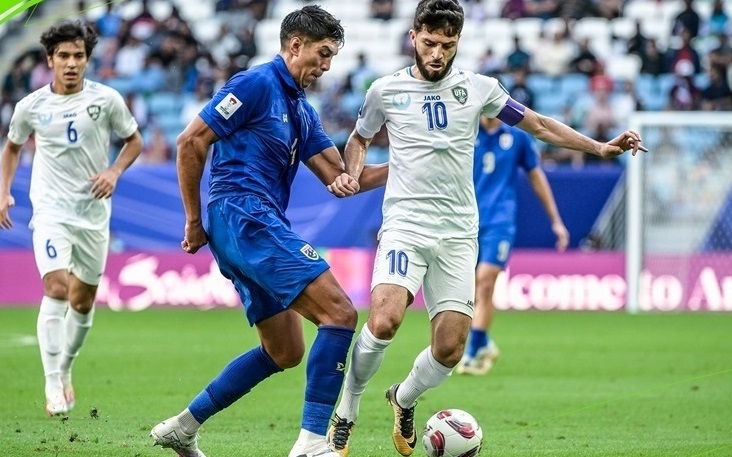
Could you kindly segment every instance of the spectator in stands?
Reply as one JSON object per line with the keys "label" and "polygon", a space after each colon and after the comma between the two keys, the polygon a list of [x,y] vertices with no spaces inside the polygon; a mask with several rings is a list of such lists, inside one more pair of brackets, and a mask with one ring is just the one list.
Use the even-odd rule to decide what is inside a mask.
{"label": "spectator in stands", "polygon": [[681,32],[681,47],[677,49],[668,52],[668,69],[673,73],[677,73],[677,66],[684,65],[686,71],[686,62],[690,63],[693,73],[691,74],[699,74],[701,71],[701,60],[698,52],[694,48],[691,43],[692,37],[693,39],[692,32],[688,29],[683,29]]}
{"label": "spectator in stands", "polygon": [[561,4],[558,0],[524,0],[526,7],[528,17],[535,17],[543,19],[549,19],[558,16]]}
{"label": "spectator in stands", "polygon": [[727,111],[732,110],[732,93],[726,77],[726,68],[718,65],[712,64],[709,68],[709,85],[701,93],[701,109],[711,111]]}
{"label": "spectator in stands", "polygon": [[165,137],[164,132],[157,126],[153,128],[149,141],[146,141],[143,151],[137,163],[147,165],[167,163],[172,159],[172,148]]}
{"label": "spectator in stands", "polygon": [[492,48],[488,47],[484,53],[479,59],[477,66],[477,73],[490,76],[495,76],[502,71],[505,65],[502,60],[495,55]]}
{"label": "spectator in stands", "polygon": [[595,2],[599,16],[604,18],[610,20],[620,17],[622,14],[624,0],[596,0]]}
{"label": "spectator in stands", "polygon": [[102,39],[117,38],[122,30],[123,17],[116,11],[116,5],[119,3],[113,2],[107,2],[105,13],[96,20],[95,24],[99,34]]}
{"label": "spectator in stands", "polygon": [[687,60],[682,60],[674,69],[675,80],[669,94],[669,109],[677,111],[684,111],[697,110],[700,106],[701,94],[699,90],[696,86],[693,80],[694,71],[693,64]]}
{"label": "spectator in stands", "polygon": [[138,73],[142,70],[144,63],[149,51],[148,46],[142,42],[139,33],[139,29],[131,30],[126,41],[119,50],[116,55],[115,62],[115,75],[122,77],[131,77]]}
{"label": "spectator in stands", "polygon": [[181,125],[187,125],[197,116],[213,95],[214,94],[212,81],[202,80],[198,82],[194,96],[186,99],[181,110],[180,117],[180,121]]}
{"label": "spectator in stands", "polygon": [[392,19],[394,12],[394,0],[371,0],[370,13],[372,18],[387,21]]}
{"label": "spectator in stands", "polygon": [[729,70],[732,65],[732,46],[730,46],[729,38],[729,34],[721,33],[717,35],[718,41],[718,45],[709,52],[709,65],[716,65]]}
{"label": "spectator in stands", "polygon": [[645,46],[641,55],[642,62],[640,70],[640,73],[646,73],[656,76],[667,72],[667,68],[666,57],[660,53],[657,47],[655,39],[646,39]]}
{"label": "spectator in stands", "polygon": [[540,40],[533,57],[533,65],[535,70],[549,76],[557,77],[568,72],[570,62],[575,54],[575,45],[567,36],[566,30],[564,31],[559,30],[554,32],[553,36],[551,40],[542,39],[543,33],[540,36]]}
{"label": "spectator in stands", "polygon": [[586,112],[582,131],[587,135],[598,138],[612,138],[612,132],[616,129],[618,122],[615,111],[610,101],[610,95],[614,88],[614,83],[612,79],[606,75],[601,74],[595,76],[590,79],[590,88],[592,95],[592,101],[588,107]]}
{"label": "spectator in stands", "polygon": [[500,15],[503,18],[512,20],[529,16],[528,9],[525,0],[506,0],[502,7]]}
{"label": "spectator in stands", "polygon": [[693,8],[693,0],[684,0],[685,8],[673,19],[671,34],[673,36],[681,36],[684,29],[690,33],[690,40],[698,36],[701,21],[699,15]]}
{"label": "spectator in stands", "polygon": [[521,47],[520,37],[514,35],[514,49],[506,58],[506,71],[512,71],[523,70],[527,72],[531,72],[531,55]]}
{"label": "spectator in stands", "polygon": [[357,63],[355,68],[349,73],[350,82],[350,86],[353,92],[360,95],[362,97],[366,92],[371,83],[379,76],[375,69],[369,64],[367,56],[364,52],[359,52],[357,58]]}
{"label": "spectator in stands", "polygon": [[627,52],[630,54],[635,54],[643,58],[643,56],[648,38],[643,34],[642,29],[642,22],[639,20],[635,20],[635,32],[632,36],[628,38],[627,43]]}
{"label": "spectator in stands", "polygon": [[615,117],[618,130],[623,130],[628,128],[628,121],[632,112],[637,111],[642,111],[643,107],[635,92],[635,87],[632,79],[626,79],[619,82],[621,89],[612,94],[610,98],[613,111]]}
{"label": "spectator in stands", "polygon": [[533,91],[527,86],[526,79],[528,71],[524,68],[518,68],[513,73],[513,84],[510,90],[511,97],[518,102],[531,109],[534,109],[534,103],[535,97]]}
{"label": "spectator in stands", "polygon": [[599,15],[599,11],[596,6],[595,2],[592,0],[565,0],[561,2],[561,7],[558,15],[563,18],[574,19],[579,19],[585,17],[594,17]]}
{"label": "spectator in stands", "polygon": [[39,49],[34,55],[35,63],[31,71],[30,78],[30,88],[34,91],[52,82],[54,78],[54,74],[53,69],[49,68],[44,52]]}
{"label": "spectator in stands", "polygon": [[704,23],[703,30],[704,28],[703,34],[708,35],[713,35],[728,34],[732,32],[730,18],[724,8],[724,4],[722,0],[714,0],[711,14],[707,21]]}
{"label": "spectator in stands", "polygon": [[25,53],[16,59],[13,63],[8,74],[5,77],[2,90],[4,95],[11,101],[13,105],[25,96],[30,90],[30,73],[33,63],[32,59],[29,53]]}
{"label": "spectator in stands", "polygon": [[471,0],[464,5],[465,16],[467,20],[481,22],[485,20],[489,17],[488,12],[484,3],[480,0]]}
{"label": "spectator in stands", "polygon": [[600,66],[600,62],[593,52],[590,50],[588,38],[582,38],[578,44],[578,50],[576,56],[570,61],[569,70],[575,73],[579,73],[591,76],[597,72]]}

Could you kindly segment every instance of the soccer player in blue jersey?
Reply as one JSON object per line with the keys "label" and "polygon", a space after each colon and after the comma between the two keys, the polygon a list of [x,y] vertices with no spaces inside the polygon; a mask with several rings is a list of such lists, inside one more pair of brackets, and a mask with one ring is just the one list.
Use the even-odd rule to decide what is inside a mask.
{"label": "soccer player in blue jersey", "polygon": [[456,369],[457,373],[479,375],[489,373],[500,351],[489,333],[494,316],[493,292],[499,273],[504,269],[513,246],[516,230],[518,173],[520,168],[525,171],[532,188],[545,210],[556,238],[556,249],[564,252],[569,242],[569,234],[560,216],[550,185],[539,163],[539,153],[532,138],[521,130],[503,123],[498,119],[481,117],[475,148],[473,178],[479,212],[478,263],[476,270],[476,290],[475,309],[465,354]]}
{"label": "soccer player in blue jersey", "polygon": [[[306,6],[287,15],[281,25],[279,54],[270,62],[232,76],[178,138],[177,161],[179,182],[186,215],[185,236],[180,246],[191,255],[208,243],[223,275],[231,280],[239,293],[250,324],[256,326],[262,344],[233,359],[181,413],[158,424],[150,432],[156,443],[186,457],[202,457],[197,442],[197,430],[207,419],[235,402],[260,382],[274,374],[299,364],[305,352],[301,315],[319,327],[307,363],[307,381],[300,436],[290,452],[290,457],[334,456],[324,437],[343,381],[346,359],[358,317],[353,305],[315,249],[291,230],[285,212],[299,161],[304,163],[340,198],[385,184],[387,166],[368,166],[358,181],[347,175],[339,152],[324,132],[318,115],[307,101],[303,90],[328,70],[344,39],[344,31],[338,20],[318,6]],[[205,232],[201,215],[200,182],[210,144],[213,148],[209,188],[208,225]],[[338,178],[338,189],[330,186]]]}

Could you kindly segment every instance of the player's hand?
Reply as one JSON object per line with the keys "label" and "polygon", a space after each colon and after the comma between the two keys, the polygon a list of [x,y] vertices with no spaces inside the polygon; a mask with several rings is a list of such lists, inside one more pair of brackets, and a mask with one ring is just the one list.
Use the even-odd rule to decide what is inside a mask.
{"label": "player's hand", "polygon": [[564,224],[560,221],[555,223],[551,226],[552,230],[556,237],[556,242],[555,246],[558,251],[564,252],[568,246],[570,238],[569,233]]}
{"label": "player's hand", "polygon": [[354,195],[360,190],[360,186],[357,180],[348,174],[347,173],[343,173],[335,179],[333,183],[327,186],[327,190],[334,195],[338,197],[345,197]]}
{"label": "player's hand", "polygon": [[119,177],[118,173],[110,169],[108,169],[89,178],[92,183],[91,192],[95,199],[101,199],[110,198],[115,190],[117,181]]}
{"label": "player's hand", "polygon": [[13,195],[7,194],[9,195],[0,196],[0,229],[9,229],[13,226],[12,221],[9,216],[9,208],[15,206],[15,201]]}
{"label": "player's hand", "polygon": [[600,156],[604,158],[612,158],[620,155],[626,151],[631,150],[633,157],[639,150],[647,153],[648,149],[641,145],[642,140],[639,133],[631,130],[627,130],[610,141],[604,144],[600,152]]}
{"label": "player's hand", "polygon": [[185,235],[183,241],[181,242],[181,246],[184,251],[190,254],[194,254],[202,247],[207,244],[207,236],[201,222],[187,222],[185,226]]}

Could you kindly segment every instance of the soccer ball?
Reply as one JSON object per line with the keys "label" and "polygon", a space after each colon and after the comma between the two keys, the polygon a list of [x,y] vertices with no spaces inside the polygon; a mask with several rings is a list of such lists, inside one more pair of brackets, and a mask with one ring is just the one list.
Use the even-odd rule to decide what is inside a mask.
{"label": "soccer ball", "polygon": [[480,426],[472,415],[462,410],[456,409],[446,409],[436,413],[427,421],[422,438],[424,448],[428,457],[477,457],[481,450],[483,434]]}

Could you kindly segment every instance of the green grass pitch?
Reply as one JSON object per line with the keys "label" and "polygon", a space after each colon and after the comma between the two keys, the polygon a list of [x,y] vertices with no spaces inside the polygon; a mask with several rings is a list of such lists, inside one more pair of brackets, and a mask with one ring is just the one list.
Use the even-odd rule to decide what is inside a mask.
{"label": "green grass pitch", "polygon": [[[484,429],[484,457],[599,456],[715,457],[732,456],[732,314],[656,314],[632,316],[620,313],[507,313],[499,313],[494,333],[503,353],[491,375],[478,378],[453,375],[445,384],[421,397],[417,409],[417,422],[422,425],[433,412],[446,407],[466,409],[476,417]],[[0,309],[0,453],[4,456],[173,456],[172,451],[150,447],[149,429],[159,421],[178,412],[234,356],[255,345],[256,332],[248,327],[240,310],[150,310],[139,313],[115,313],[102,308],[96,314],[94,327],[74,370],[77,406],[66,420],[43,416],[43,381],[38,349],[34,344],[36,309]],[[211,419],[201,430],[200,448],[210,457],[286,456],[298,433],[304,382],[304,365],[270,378],[230,408]],[[382,391],[406,375],[416,354],[429,343],[426,314],[410,311],[379,372],[364,395],[360,417],[351,445],[351,457],[397,456],[390,439],[392,416]],[[307,338],[312,341],[314,328],[306,322]],[[420,447],[414,455],[424,455]]]}

